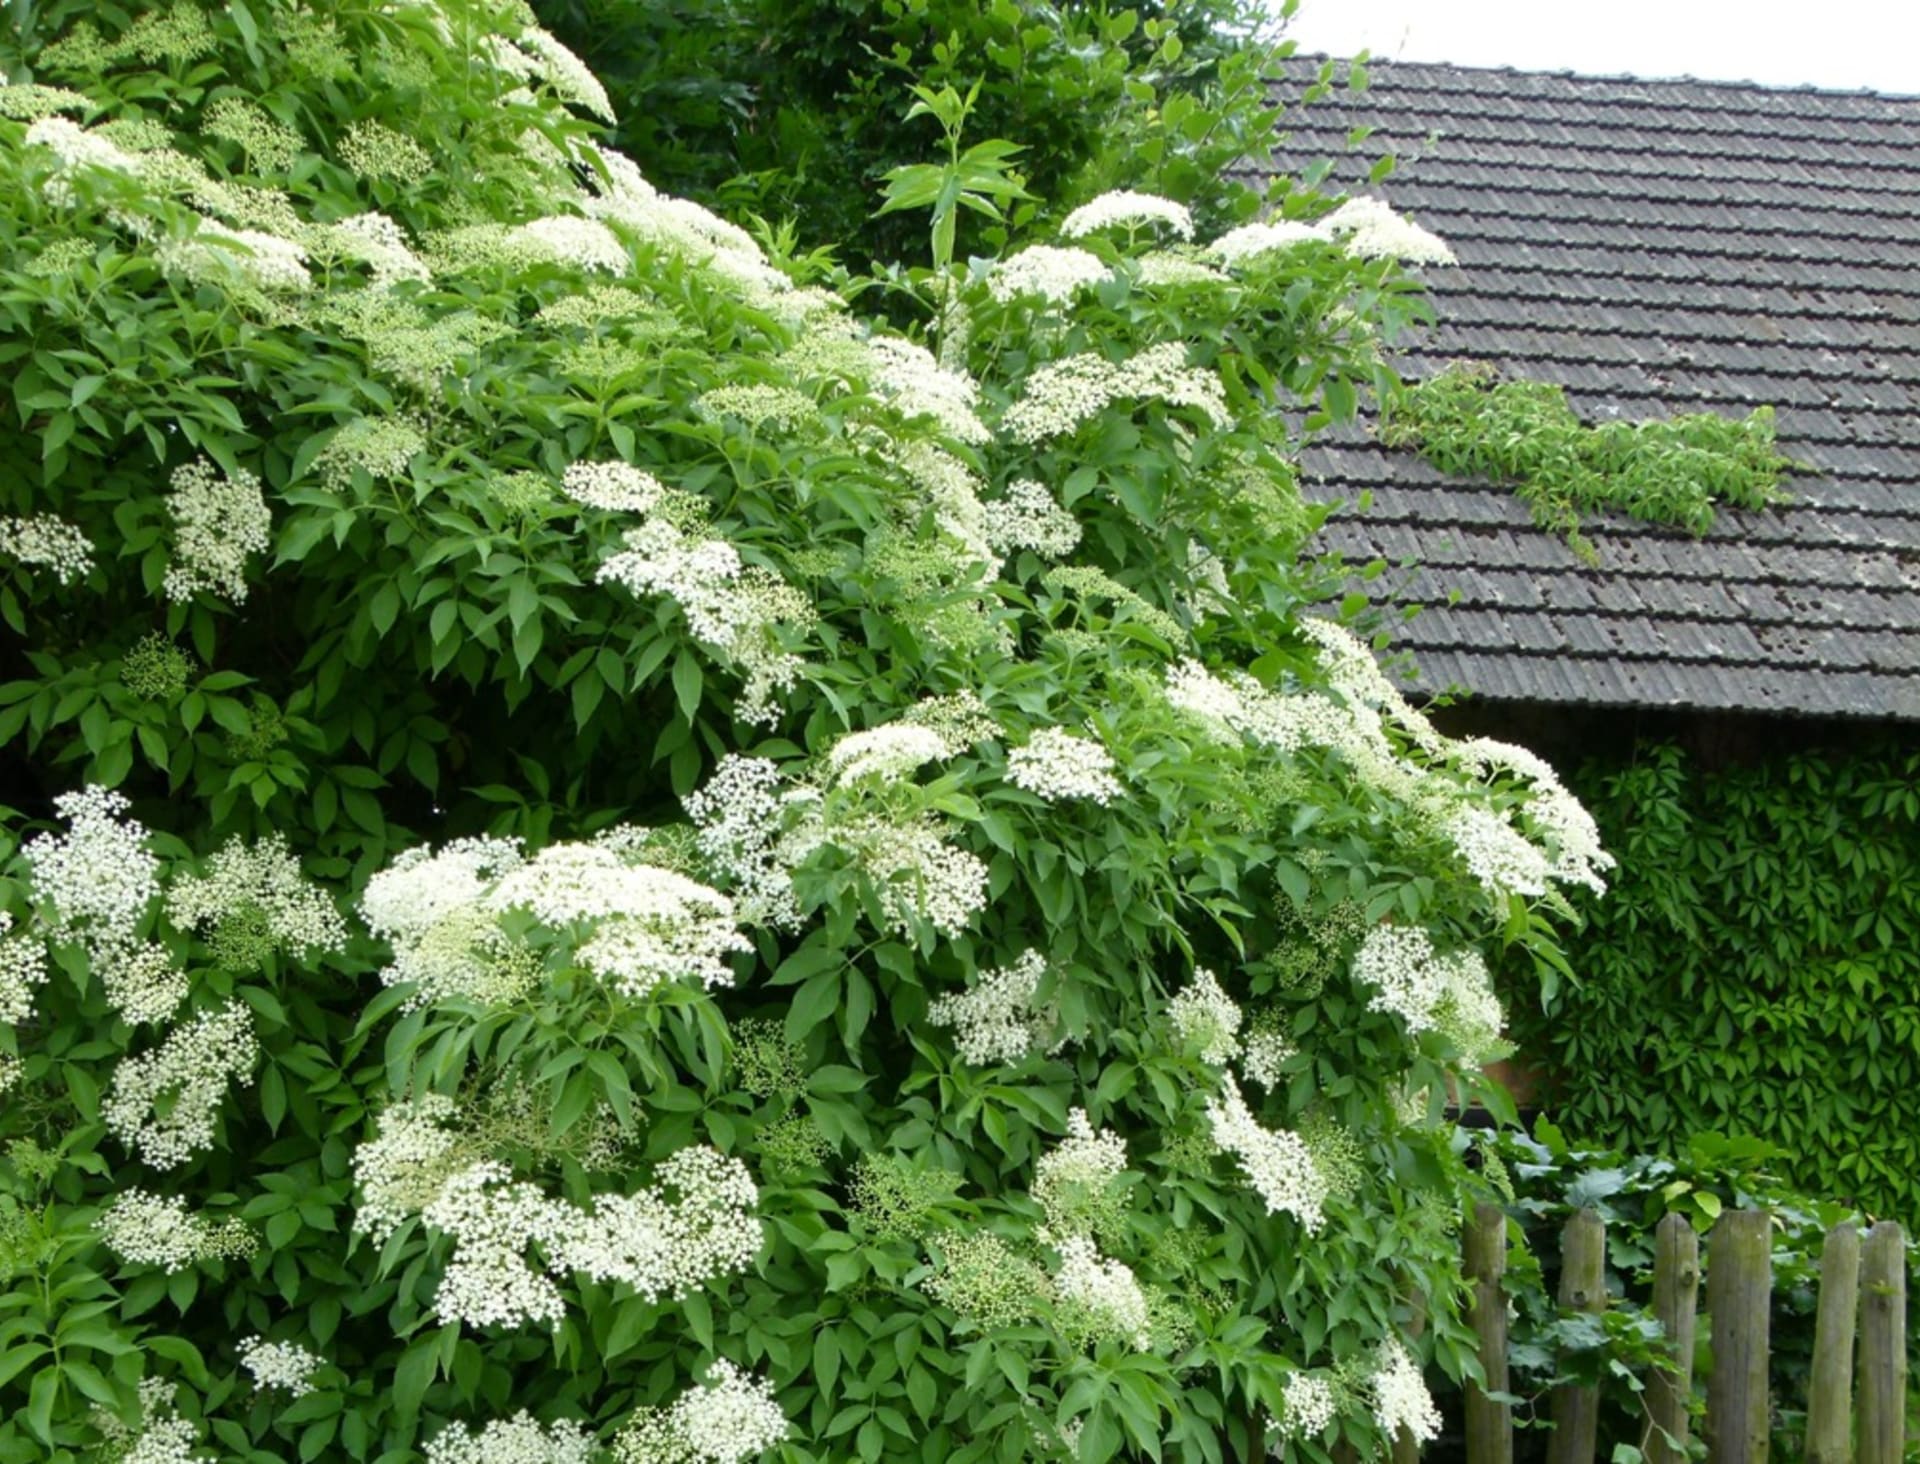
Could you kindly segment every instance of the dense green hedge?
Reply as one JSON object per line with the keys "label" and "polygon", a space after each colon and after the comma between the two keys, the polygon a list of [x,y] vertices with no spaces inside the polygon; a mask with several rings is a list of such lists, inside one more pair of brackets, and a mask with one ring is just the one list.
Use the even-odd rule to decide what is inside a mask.
{"label": "dense green hedge", "polygon": [[1785,754],[1753,765],[1706,772],[1673,746],[1655,746],[1624,769],[1589,774],[1584,791],[1622,868],[1614,890],[1589,910],[1590,925],[1573,944],[1578,979],[1544,1013],[1535,1002],[1514,1002],[1515,1040],[1553,1070],[1552,1112],[1569,1132],[1654,1152],[1679,1152],[1694,1133],[1714,1129],[1758,1134],[1785,1149],[1784,1172],[1807,1193],[1847,1197],[1908,1222],[1920,1218],[1920,856],[1920,754],[1898,748]]}

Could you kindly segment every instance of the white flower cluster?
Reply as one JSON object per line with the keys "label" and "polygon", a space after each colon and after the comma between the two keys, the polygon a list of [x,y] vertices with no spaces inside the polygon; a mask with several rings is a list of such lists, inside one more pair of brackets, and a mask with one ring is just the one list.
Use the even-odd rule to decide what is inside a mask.
{"label": "white flower cluster", "polygon": [[284,834],[274,831],[249,848],[240,836],[234,836],[208,859],[205,874],[176,877],[168,892],[165,909],[169,920],[180,929],[204,932],[235,916],[258,918],[267,937],[279,948],[291,953],[338,951],[347,944],[348,927],[328,895],[305,880]]}
{"label": "white flower cluster", "polygon": [[628,860],[607,844],[562,843],[550,846],[528,862],[506,871],[484,900],[490,913],[522,908],[553,930],[592,922],[594,933],[577,947],[576,959],[625,997],[641,999],[667,981],[691,978],[710,988],[734,982],[727,955],[753,948],[737,929],[733,904],[726,896],[677,872]]}
{"label": "white flower cluster", "polygon": [[1025,745],[1011,749],[1007,757],[1007,780],[1051,803],[1079,797],[1104,806],[1124,791],[1111,753],[1099,742],[1070,733],[1061,727],[1048,727],[1034,731]]}
{"label": "white flower cluster", "polygon": [[1231,1074],[1223,1077],[1224,1097],[1206,1101],[1214,1143],[1237,1157],[1250,1184],[1266,1203],[1268,1212],[1292,1214],[1309,1233],[1316,1233],[1324,1222],[1323,1207],[1328,1195],[1327,1185],[1305,1141],[1292,1131],[1266,1129],[1252,1116]]}
{"label": "white flower cluster", "polygon": [[601,82],[580,58],[544,29],[534,27],[522,32],[518,39],[518,46],[534,60],[537,72],[561,100],[578,105],[610,124],[616,120],[611,101]]}
{"label": "white flower cluster", "polygon": [[1077,238],[1118,226],[1134,229],[1143,224],[1163,225],[1181,239],[1191,239],[1193,232],[1193,219],[1188,209],[1174,201],[1160,196],[1126,190],[1106,192],[1069,213],[1060,228],[1064,237]]}
{"label": "white flower cluster", "polygon": [[1428,1442],[1438,1437],[1442,1421],[1439,1411],[1426,1385],[1420,1368],[1399,1339],[1390,1337],[1380,1343],[1369,1378],[1369,1388],[1373,1396],[1373,1412],[1376,1425],[1385,1437],[1393,1440],[1403,1429],[1417,1442]]}
{"label": "white flower cluster", "polygon": [[1277,1426],[1284,1440],[1312,1440],[1320,1437],[1336,1417],[1337,1405],[1333,1387],[1326,1378],[1301,1370],[1290,1371],[1282,1385],[1284,1412]]}
{"label": "white flower cluster", "polygon": [[624,275],[632,269],[633,259],[625,244],[610,228],[597,220],[571,215],[557,215],[532,220],[508,231],[505,244],[510,252],[530,260],[546,261],[572,267]]}
{"label": "white flower cluster", "polygon": [[1217,286],[1229,282],[1230,277],[1213,267],[1186,255],[1165,251],[1157,251],[1140,257],[1135,263],[1136,277],[1141,284],[1153,287]]}
{"label": "white flower cluster", "polygon": [[763,305],[792,290],[791,282],[767,260],[759,245],[745,232],[691,201],[661,194],[647,182],[634,161],[609,148],[592,148],[606,175],[595,180],[599,191],[581,197],[579,204],[589,215],[624,228],[642,240],[704,266],[711,275],[734,286],[752,304]]}
{"label": "white flower cluster", "polygon": [[391,942],[395,960],[381,975],[388,984],[411,982],[417,987],[412,1006],[457,997],[489,1004],[510,1001],[538,979],[538,959],[503,930],[498,917],[509,910],[526,909],[548,930],[578,937],[573,958],[625,997],[643,998],[666,981],[691,978],[708,987],[732,983],[728,955],[751,948],[736,927],[736,912],[729,898],[676,872],[634,861],[610,843],[560,843],[527,860],[513,841],[474,837],[452,842],[436,853],[424,847],[408,850],[368,882],[361,909],[372,933]]}
{"label": "white flower cluster", "polygon": [[134,1187],[121,1192],[94,1222],[94,1229],[106,1245],[125,1260],[135,1264],[159,1267],[171,1275],[204,1260],[248,1255],[255,1249],[255,1238],[243,1221],[233,1217],[217,1223],[190,1210],[181,1196],[161,1196]]}
{"label": "white flower cluster", "polygon": [[452,1124],[456,1110],[452,1098],[430,1092],[414,1100],[392,1103],[379,1115],[376,1136],[361,1143],[355,1150],[351,1166],[361,1197],[353,1228],[370,1234],[376,1243],[384,1243],[402,1224],[430,1204],[447,1181],[471,1156],[471,1146]]}
{"label": "white flower cluster", "polygon": [[1229,265],[1241,265],[1249,260],[1308,241],[1337,244],[1358,257],[1393,258],[1416,264],[1452,265],[1458,261],[1443,240],[1392,210],[1384,201],[1370,197],[1354,197],[1312,225],[1286,220],[1247,224],[1234,229],[1214,240],[1207,252]]}
{"label": "white flower cluster", "polygon": [[35,894],[55,907],[49,930],[57,937],[78,939],[86,950],[92,971],[101,978],[108,1001],[130,1023],[159,1021],[171,1014],[188,992],[187,973],[176,968],[163,947],[140,938],[138,929],[159,889],[159,861],[145,848],[149,833],[139,823],[122,819],[131,805],[121,793],[93,786],[55,798],[55,809],[71,825],[64,836],[43,833],[30,840],[23,851],[31,867]]}
{"label": "white flower cluster", "polygon": [[651,1303],[663,1296],[683,1297],[720,1276],[750,1267],[762,1243],[760,1224],[753,1212],[758,1192],[742,1163],[708,1148],[692,1147],[678,1151],[659,1166],[656,1186],[631,1195],[596,1195],[590,1211],[550,1198],[532,1184],[514,1180],[504,1163],[481,1161],[450,1173],[420,1211],[424,1223],[454,1239],[454,1250],[435,1293],[435,1308],[442,1318],[478,1327],[538,1321],[557,1328],[564,1316],[564,1302],[554,1281],[528,1264],[527,1251],[537,1245],[555,1277],[580,1270],[599,1282],[624,1282]]}
{"label": "white flower cluster", "polygon": [[1196,968],[1192,981],[1172,998],[1168,1011],[1170,1022],[1180,1042],[1190,1048],[1197,1048],[1203,1061],[1216,1065],[1225,1065],[1241,1051],[1241,1045],[1237,1035],[1243,1020],[1242,1010],[1224,991],[1214,973],[1206,968]]}
{"label": "white flower cluster", "polygon": [[703,1383],[688,1389],[667,1409],[642,1409],[624,1426],[611,1444],[615,1464],[745,1464],[788,1438],[789,1423],[775,1398],[771,1384],[753,1377],[725,1358],[713,1362]]}
{"label": "white flower cluster", "polygon": [[1530,797],[1525,810],[1529,820],[1544,832],[1554,852],[1547,872],[1555,881],[1580,884],[1599,894],[1607,888],[1601,872],[1615,867],[1615,860],[1601,846],[1598,830],[1590,814],[1561,782],[1553,767],[1527,749],[1490,739],[1476,738],[1457,743],[1453,750],[1456,761],[1484,778],[1508,773],[1529,786]]}
{"label": "white flower cluster", "polygon": [[1060,1022],[1054,1005],[1036,1005],[1036,994],[1047,969],[1045,959],[1038,951],[1024,952],[1009,966],[987,970],[967,990],[938,997],[929,1007],[928,1018],[935,1026],[956,1028],[956,1045],[963,1061],[977,1065],[1017,1062],[1039,1047],[1056,1053],[1068,1039],[1052,1040]]}
{"label": "white flower cluster", "polygon": [[[102,1107],[103,1121],[121,1142],[154,1168],[168,1169],[186,1161],[194,1152],[213,1147],[215,1120],[231,1080],[249,1074],[258,1056],[251,1013],[242,1003],[233,1002],[221,1008],[203,1012],[169,1034],[159,1047],[121,1059]],[[157,1101],[171,1094],[171,1108],[163,1115],[156,1111]]]}
{"label": "white flower cluster", "polygon": [[936,357],[925,348],[902,337],[874,335],[864,342],[871,362],[870,385],[907,419],[930,416],[947,434],[961,442],[980,445],[991,436],[977,414],[979,386],[963,372],[942,367]]}
{"label": "white flower cluster", "polygon": [[453,1422],[427,1442],[424,1453],[425,1464],[591,1464],[596,1452],[594,1437],[577,1422],[562,1419],[543,1429],[524,1409],[509,1420],[492,1420],[476,1435],[463,1423]]}
{"label": "white flower cluster", "polygon": [[979,500],[980,479],[964,462],[938,445],[920,438],[904,441],[890,440],[879,453],[882,459],[904,473],[922,495],[940,529],[953,538],[978,566],[977,572],[960,576],[965,579],[990,580],[999,573],[1000,560],[991,539],[992,511]]}
{"label": "white flower cluster", "polygon": [[1434,1028],[1443,1003],[1452,1002],[1459,1020],[1483,1024],[1500,1020],[1484,961],[1471,950],[1440,956],[1424,928],[1377,924],[1367,934],[1351,963],[1354,980],[1376,988],[1367,1009],[1392,1012],[1403,1019],[1411,1036]]}
{"label": "white flower cluster", "polygon": [[1069,1112],[1068,1137],[1038,1158],[1031,1196],[1047,1216],[1048,1233],[1056,1238],[1085,1229],[1083,1218],[1100,1200],[1126,1169],[1125,1141],[1112,1131],[1094,1129],[1085,1110],[1076,1106]]}
{"label": "white flower cluster", "polygon": [[828,749],[824,762],[828,785],[839,787],[870,780],[893,782],[904,778],[926,764],[948,756],[945,740],[934,730],[902,721],[843,735]]}
{"label": "white flower cluster", "polygon": [[562,480],[563,489],[570,498],[584,505],[609,511],[647,514],[657,507],[665,490],[654,476],[623,462],[608,461],[592,463],[575,463],[565,470]]}
{"label": "white flower cluster", "polygon": [[1283,1064],[1297,1054],[1297,1049],[1277,1027],[1256,1025],[1245,1040],[1242,1068],[1245,1078],[1271,1092],[1281,1083]]}
{"label": "white flower cluster", "polygon": [[24,1076],[24,1066],[20,1059],[12,1053],[0,1049],[0,1094],[5,1094],[17,1086]]}
{"label": "white flower cluster", "polygon": [[1503,902],[1511,895],[1536,896],[1546,893],[1550,871],[1547,856],[1514,828],[1507,818],[1491,810],[1470,804],[1457,808],[1441,827],[1462,863],[1492,899]]}
{"label": "white flower cluster", "polygon": [[297,1398],[312,1391],[311,1375],[322,1365],[322,1358],[295,1343],[284,1341],[267,1341],[256,1334],[242,1340],[236,1347],[241,1364],[254,1376],[256,1389],[278,1388]]}
{"label": "white flower cluster", "polygon": [[303,292],[312,289],[314,281],[307,267],[307,251],[300,242],[266,231],[249,228],[231,228],[211,218],[198,217],[192,233],[164,238],[155,245],[154,261],[164,276],[197,285],[229,287],[237,283],[268,292]]}
{"label": "white flower cluster", "polygon": [[[794,790],[782,790],[783,781],[776,765],[768,759],[729,754],[720,760],[704,785],[684,799],[684,807],[697,828],[696,845],[711,869],[727,880],[733,890],[738,914],[743,922],[792,929],[800,922],[789,867],[803,855],[784,840],[788,811],[794,807]],[[809,805],[816,800],[812,790],[803,790]]]}
{"label": "white flower cluster", "polygon": [[1022,250],[996,265],[988,280],[989,294],[1002,303],[1029,296],[1039,296],[1053,303],[1067,303],[1079,290],[1111,281],[1114,275],[1096,255],[1082,249],[1035,245]]}
{"label": "white flower cluster", "polygon": [[25,142],[28,147],[44,147],[54,154],[56,165],[43,190],[46,200],[58,207],[70,207],[79,199],[73,178],[84,169],[97,169],[136,178],[141,172],[140,158],[120,148],[104,136],[87,130],[68,119],[56,116],[46,116],[34,122],[27,130]]}
{"label": "white flower cluster", "polygon": [[219,594],[239,604],[247,598],[246,563],[249,553],[266,551],[270,542],[271,518],[258,477],[244,469],[227,476],[205,459],[197,459],[174,469],[166,505],[174,526],[174,561],[166,572],[163,589],[169,599],[184,602],[203,590]]}
{"label": "white flower cluster", "polygon": [[1060,1302],[1080,1313],[1095,1331],[1123,1340],[1141,1352],[1153,1348],[1148,1302],[1132,1270],[1122,1262],[1101,1257],[1091,1237],[1078,1235],[1060,1238],[1055,1242],[1063,1258],[1054,1278]]}
{"label": "white flower cluster", "polygon": [[1010,481],[1000,499],[982,505],[987,544],[1001,554],[1027,549],[1044,557],[1058,559],[1070,554],[1081,542],[1082,528],[1076,516],[1058,503],[1044,485],[1028,478]]}
{"label": "white flower cluster", "polygon": [[11,934],[15,918],[9,910],[0,912],[0,971],[0,1021],[16,1025],[28,1021],[33,1009],[36,987],[44,984],[48,975],[46,950],[41,940],[29,934]]}
{"label": "white flower cluster", "polygon": [[664,594],[679,606],[694,636],[728,656],[744,674],[745,684],[734,711],[739,720],[767,725],[778,717],[775,695],[791,687],[802,669],[801,658],[779,646],[775,630],[782,625],[803,628],[812,623],[812,607],[790,586],[766,569],[745,566],[734,546],[721,539],[693,537],[662,517],[649,519],[623,535],[624,548],[604,560],[596,574],[597,581],[618,583],[635,595]]}
{"label": "white flower cluster", "polygon": [[1026,381],[1022,397],[1008,408],[1002,418],[1002,429],[1015,443],[1032,444],[1071,432],[1118,401],[1144,399],[1197,409],[1217,427],[1230,420],[1221,381],[1212,370],[1188,366],[1184,344],[1169,342],[1151,347],[1126,361],[1115,362],[1089,351],[1041,366]]}
{"label": "white flower cluster", "polygon": [[415,252],[398,224],[387,215],[377,212],[367,212],[342,219],[327,227],[324,237],[332,247],[369,265],[372,271],[374,287],[382,290],[402,281],[426,282],[432,277],[427,265]]}
{"label": "white flower cluster", "polygon": [[941,825],[929,818],[905,823],[882,817],[861,817],[833,824],[826,835],[835,844],[853,854],[874,886],[888,929],[909,936],[920,921],[942,934],[957,938],[969,928],[975,915],[985,907],[989,869],[978,856],[948,843]]}
{"label": "white flower cluster", "polygon": [[1312,226],[1294,221],[1280,220],[1271,222],[1256,222],[1240,226],[1217,238],[1207,248],[1208,254],[1231,266],[1242,264],[1251,259],[1305,242],[1315,240],[1325,242],[1324,236]]}
{"label": "white flower cluster", "polygon": [[24,565],[46,567],[63,586],[85,578],[92,570],[94,546],[89,538],[77,527],[53,515],[0,518],[0,554]]}
{"label": "white flower cluster", "polygon": [[1342,240],[1349,253],[1372,258],[1392,258],[1415,264],[1456,265],[1456,257],[1443,240],[1392,210],[1382,199],[1362,196],[1351,198],[1318,222],[1317,228],[1324,236]]}
{"label": "white flower cluster", "polygon": [[193,1425],[178,1415],[174,1405],[175,1385],[158,1379],[143,1379],[139,1386],[142,1420],[139,1432],[131,1435],[115,1417],[106,1430],[110,1443],[116,1450],[117,1464],[202,1464],[208,1457],[198,1451],[198,1435]]}

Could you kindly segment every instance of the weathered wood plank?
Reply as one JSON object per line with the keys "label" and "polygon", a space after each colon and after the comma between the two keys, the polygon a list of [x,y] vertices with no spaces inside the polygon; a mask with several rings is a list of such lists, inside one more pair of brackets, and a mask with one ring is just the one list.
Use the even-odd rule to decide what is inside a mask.
{"label": "weathered wood plank", "polygon": [[1653,1309],[1671,1346],[1677,1369],[1674,1373],[1655,1373],[1648,1383],[1648,1410],[1652,1426],[1642,1450],[1649,1464],[1683,1464],[1690,1427],[1689,1406],[1696,1335],[1699,1270],[1699,1241],[1693,1226],[1679,1214],[1667,1214],[1656,1229]]}
{"label": "weathered wood plank", "polygon": [[1487,1396],[1509,1391],[1507,1299],[1503,1287],[1507,1253],[1506,1216],[1496,1205],[1476,1204],[1466,1229],[1464,1255],[1466,1275],[1471,1289],[1467,1317],[1477,1339],[1477,1352],[1485,1377],[1485,1387],[1468,1380],[1465,1390],[1465,1436],[1467,1464],[1513,1464],[1513,1443],[1510,1405]]}
{"label": "weathered wood plank", "polygon": [[1857,1464],[1898,1464],[1903,1453],[1907,1375],[1905,1238],[1899,1224],[1884,1221],[1868,1231],[1862,1251],[1859,1329],[1859,1401],[1857,1425]]}
{"label": "weathered wood plank", "polygon": [[[1585,1209],[1572,1216],[1562,1234],[1562,1267],[1558,1301],[1562,1308],[1595,1313],[1604,1310],[1608,1299],[1604,1279],[1605,1255],[1605,1227],[1596,1211]],[[1597,1386],[1564,1385],[1555,1389],[1552,1402],[1553,1431],[1548,1450],[1548,1464],[1593,1464],[1597,1442],[1599,1395]]]}
{"label": "weathered wood plank", "polygon": [[1727,1211],[1717,1220],[1709,1239],[1706,1271],[1713,1344],[1713,1367],[1708,1381],[1706,1431],[1709,1464],[1765,1464],[1769,1453],[1768,1400],[1769,1313],[1771,1290],[1771,1216],[1760,1211]]}
{"label": "weathered wood plank", "polygon": [[1807,1464],[1848,1464],[1851,1458],[1852,1377],[1861,1249],[1858,1227],[1849,1222],[1836,1227],[1827,1237],[1822,1253],[1813,1363],[1809,1385],[1806,1449]]}

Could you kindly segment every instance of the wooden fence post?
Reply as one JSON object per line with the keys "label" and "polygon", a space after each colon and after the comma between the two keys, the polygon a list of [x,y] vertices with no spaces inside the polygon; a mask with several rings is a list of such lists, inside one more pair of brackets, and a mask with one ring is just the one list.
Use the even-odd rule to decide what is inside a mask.
{"label": "wooden fence post", "polygon": [[[1560,1307],[1595,1313],[1605,1310],[1607,1296],[1604,1277],[1605,1257],[1605,1227],[1596,1211],[1584,1208],[1570,1219],[1562,1236],[1562,1263],[1559,1298]],[[1555,1389],[1552,1408],[1554,1427],[1548,1450],[1548,1464],[1591,1464],[1596,1449],[1599,1399],[1597,1386],[1566,1385]]]}
{"label": "wooden fence post", "polygon": [[1826,1239],[1822,1252],[1813,1363],[1809,1386],[1806,1445],[1806,1464],[1849,1464],[1852,1403],[1852,1374],[1861,1249],[1858,1228],[1851,1221],[1835,1228]]}
{"label": "wooden fence post", "polygon": [[1465,1270],[1471,1289],[1467,1319],[1477,1339],[1478,1356],[1485,1378],[1485,1388],[1468,1379],[1465,1389],[1465,1438],[1467,1464],[1512,1464],[1513,1450],[1510,1405],[1487,1394],[1509,1391],[1507,1299],[1503,1287],[1507,1251],[1506,1218],[1500,1207],[1483,1203],[1474,1206],[1465,1234]]}
{"label": "wooden fence post", "polygon": [[1678,1213],[1669,1213],[1657,1226],[1654,1277],[1654,1310],[1673,1351],[1677,1371],[1654,1373],[1648,1384],[1648,1408],[1652,1425],[1643,1451],[1649,1464],[1683,1464],[1689,1432],[1699,1273],[1699,1240],[1691,1224]]}
{"label": "wooden fence post", "polygon": [[1768,1399],[1769,1313],[1771,1288],[1771,1216],[1760,1211],[1729,1211],[1722,1214],[1710,1234],[1707,1263],[1708,1309],[1712,1323],[1713,1365],[1709,1380],[1706,1425],[1709,1464],[1765,1464],[1769,1452]]}
{"label": "wooden fence post", "polygon": [[1906,1257],[1903,1231],[1896,1222],[1881,1222],[1868,1231],[1863,1248],[1861,1272],[1859,1371],[1858,1464],[1899,1464],[1903,1452],[1907,1378],[1906,1297]]}

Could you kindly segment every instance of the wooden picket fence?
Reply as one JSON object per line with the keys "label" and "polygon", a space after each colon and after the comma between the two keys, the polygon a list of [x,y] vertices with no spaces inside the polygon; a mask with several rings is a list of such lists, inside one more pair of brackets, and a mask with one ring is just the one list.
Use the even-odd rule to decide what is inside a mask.
{"label": "wooden picket fence", "polygon": [[[1905,1239],[1899,1225],[1883,1221],[1863,1235],[1850,1223],[1829,1232],[1822,1253],[1813,1363],[1807,1400],[1805,1453],[1808,1464],[1900,1464],[1905,1440],[1907,1367]],[[1762,1211],[1729,1211],[1720,1216],[1709,1235],[1706,1308],[1712,1320],[1713,1365],[1705,1384],[1704,1436],[1709,1464],[1766,1464],[1770,1444],[1769,1355],[1772,1219]],[[1508,1392],[1508,1313],[1502,1282],[1506,1259],[1506,1216],[1494,1205],[1479,1205],[1464,1235],[1466,1272],[1473,1288],[1469,1312],[1487,1382],[1466,1388],[1466,1464],[1511,1464],[1515,1447],[1510,1406],[1494,1396]],[[1681,1464],[1687,1457],[1697,1301],[1702,1277],[1698,1236],[1683,1217],[1668,1214],[1655,1232],[1654,1311],[1672,1344],[1679,1371],[1650,1379],[1647,1402],[1652,1424],[1644,1439],[1607,1440],[1641,1445],[1648,1464]],[[1562,1234],[1561,1307],[1596,1312],[1606,1307],[1604,1224],[1596,1212],[1574,1214]],[[1598,1446],[1599,1390],[1568,1385],[1554,1391],[1548,1464],[1593,1464]],[[1416,1457],[1411,1438],[1401,1438],[1394,1451],[1396,1464]]]}

